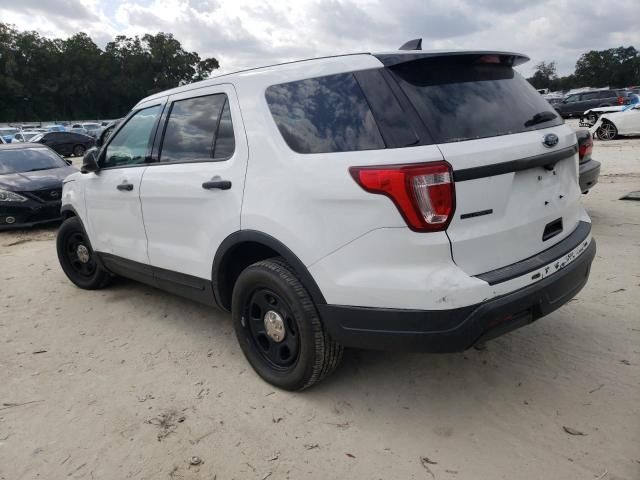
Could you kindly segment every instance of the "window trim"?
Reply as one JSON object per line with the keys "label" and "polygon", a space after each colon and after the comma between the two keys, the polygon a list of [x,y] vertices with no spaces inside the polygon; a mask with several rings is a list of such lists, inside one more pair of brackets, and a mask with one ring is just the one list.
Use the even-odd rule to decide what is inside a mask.
{"label": "window trim", "polygon": [[[230,95],[225,91],[216,91],[172,100],[167,102],[162,115],[162,122],[163,122],[161,134],[157,141],[154,141],[153,149],[154,155],[154,162],[147,166],[168,165],[207,163],[212,162],[216,163],[230,160],[235,156],[237,149],[237,144],[236,129],[234,124],[232,111],[230,101]],[[215,134],[212,141],[213,145],[212,153],[212,157],[208,159],[183,161],[161,162],[161,156],[167,127],[170,119],[174,104],[177,102],[212,96],[216,95],[225,95],[225,100],[222,106],[215,130]],[[230,156],[221,158],[214,158],[215,150],[215,145],[217,142],[217,135],[220,125],[223,111],[227,103],[229,103],[229,112],[231,117],[233,129],[234,145],[234,151]]]}
{"label": "window trim", "polygon": [[[109,137],[107,143],[101,146],[98,159],[99,170],[95,173],[105,170],[110,170],[126,168],[136,168],[149,166],[153,160],[151,154],[160,121],[166,109],[166,97],[161,99],[159,102],[144,106],[140,108],[131,110],[121,123],[117,126]],[[99,166],[104,159],[108,147],[119,132],[137,113],[150,108],[156,107],[161,106],[162,110],[156,119],[150,133],[144,162],[137,164],[106,167]]]}

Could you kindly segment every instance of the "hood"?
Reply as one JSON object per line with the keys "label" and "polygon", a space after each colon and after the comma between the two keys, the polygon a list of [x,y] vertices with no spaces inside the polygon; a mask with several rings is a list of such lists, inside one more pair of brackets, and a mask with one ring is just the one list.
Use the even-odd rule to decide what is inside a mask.
{"label": "hood", "polygon": [[58,187],[62,189],[62,181],[69,175],[77,172],[76,168],[68,166],[53,169],[0,175],[0,189],[4,189],[10,191],[29,191],[54,188]]}

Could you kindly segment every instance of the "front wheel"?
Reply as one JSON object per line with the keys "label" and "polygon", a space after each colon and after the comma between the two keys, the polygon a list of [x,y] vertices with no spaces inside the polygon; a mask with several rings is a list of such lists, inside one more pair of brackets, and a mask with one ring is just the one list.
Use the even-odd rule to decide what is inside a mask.
{"label": "front wheel", "polygon": [[608,122],[603,122],[601,126],[597,129],[596,133],[599,139],[607,141],[615,139],[618,133],[616,126],[612,123],[607,121]]}
{"label": "front wheel", "polygon": [[56,241],[57,253],[60,264],[67,277],[78,287],[91,290],[105,287],[111,278],[110,274],[104,270],[99,265],[81,221],[78,217],[71,217],[64,221],[58,231]]}
{"label": "front wheel", "polygon": [[256,263],[246,268],[240,275],[233,289],[232,302],[232,316],[237,337],[244,354],[256,372],[267,382],[277,387],[292,391],[306,389],[334,371],[341,359],[344,348],[332,339],[324,327],[312,299],[292,269],[283,259],[275,258]]}

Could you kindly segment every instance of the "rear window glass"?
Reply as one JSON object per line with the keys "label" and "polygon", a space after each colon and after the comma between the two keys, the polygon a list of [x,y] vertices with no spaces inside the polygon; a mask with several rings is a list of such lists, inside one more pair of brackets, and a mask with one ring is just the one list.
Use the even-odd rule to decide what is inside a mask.
{"label": "rear window glass", "polygon": [[299,153],[319,153],[382,149],[385,145],[366,100],[353,74],[348,73],[321,77],[271,86],[266,91],[266,99],[274,119],[283,137],[291,149]]}
{"label": "rear window glass", "polygon": [[508,65],[485,63],[472,63],[463,59],[438,60],[428,59],[404,63],[391,68],[400,85],[416,108],[430,132],[435,143],[445,143],[518,133],[562,124],[563,120],[532,86]]}

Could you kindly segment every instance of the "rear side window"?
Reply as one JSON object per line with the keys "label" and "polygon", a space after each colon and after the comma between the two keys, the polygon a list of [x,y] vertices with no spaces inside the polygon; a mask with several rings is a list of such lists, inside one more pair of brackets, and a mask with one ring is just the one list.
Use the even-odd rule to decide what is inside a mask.
{"label": "rear side window", "polygon": [[211,95],[176,101],[173,103],[166,126],[160,157],[160,162],[194,162],[228,159],[233,153],[235,145],[227,96],[223,94]]}
{"label": "rear side window", "polygon": [[364,95],[352,73],[345,73],[270,86],[266,91],[266,100],[275,121],[284,139],[291,149],[299,153],[320,153],[383,149],[385,144]]}
{"label": "rear side window", "polygon": [[400,64],[391,68],[400,85],[416,108],[436,143],[446,143],[518,133],[562,124],[563,120],[532,86],[509,65],[494,63],[479,63],[466,57],[445,59],[423,59]]}

